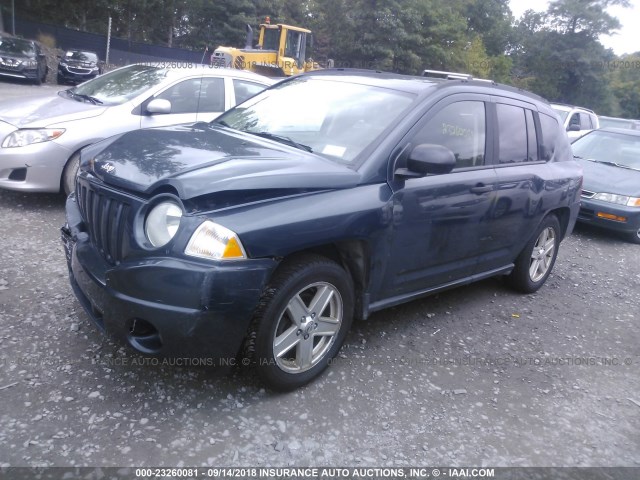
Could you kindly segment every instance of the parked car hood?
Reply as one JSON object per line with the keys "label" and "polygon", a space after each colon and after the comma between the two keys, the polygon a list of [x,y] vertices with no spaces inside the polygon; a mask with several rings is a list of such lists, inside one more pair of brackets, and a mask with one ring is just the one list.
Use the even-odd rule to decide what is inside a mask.
{"label": "parked car hood", "polygon": [[18,128],[27,128],[45,127],[59,124],[63,122],[77,120],[97,116],[103,113],[106,107],[85,102],[81,102],[68,98],[59,96],[57,92],[28,97],[16,98],[0,102],[0,119]]}
{"label": "parked car hood", "polygon": [[640,196],[640,171],[628,169],[580,159],[580,163],[584,172],[583,189],[598,193],[612,193],[631,196]]}
{"label": "parked car hood", "polygon": [[360,175],[355,171],[314,154],[235,130],[194,125],[196,126],[177,126],[134,131],[115,136],[88,148],[82,154],[83,168],[88,168],[105,183],[148,194],[166,185],[172,186],[183,199],[222,192],[249,190],[267,190],[292,193],[304,191],[353,187],[359,183]]}

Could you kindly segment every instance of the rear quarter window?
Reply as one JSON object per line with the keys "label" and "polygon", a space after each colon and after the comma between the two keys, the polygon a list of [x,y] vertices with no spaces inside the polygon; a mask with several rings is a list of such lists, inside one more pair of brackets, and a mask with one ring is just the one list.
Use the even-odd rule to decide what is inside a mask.
{"label": "rear quarter window", "polygon": [[544,113],[539,114],[541,130],[541,138],[539,138],[540,146],[540,152],[541,160],[548,161],[568,160],[572,158],[572,155],[567,135],[556,119]]}

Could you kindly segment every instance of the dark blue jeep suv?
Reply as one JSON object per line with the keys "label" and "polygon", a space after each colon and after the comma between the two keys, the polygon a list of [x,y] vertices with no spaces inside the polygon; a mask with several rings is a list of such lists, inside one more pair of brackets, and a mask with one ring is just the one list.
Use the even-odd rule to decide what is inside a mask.
{"label": "dark blue jeep suv", "polygon": [[354,318],[432,293],[496,275],[506,275],[511,286],[525,293],[539,290],[551,272],[562,239],[572,231],[579,209],[582,175],[557,116],[544,100],[521,90],[470,79],[433,79],[364,71],[325,70],[287,79],[226,113],[213,122],[138,131],[119,135],[83,150],[76,190],[67,200],[67,223],[62,229],[72,285],[81,304],[100,327],[144,354],[183,358],[182,364],[215,364],[212,359],[252,358],[262,379],[272,388],[286,390],[305,384],[321,373],[339,350]]}

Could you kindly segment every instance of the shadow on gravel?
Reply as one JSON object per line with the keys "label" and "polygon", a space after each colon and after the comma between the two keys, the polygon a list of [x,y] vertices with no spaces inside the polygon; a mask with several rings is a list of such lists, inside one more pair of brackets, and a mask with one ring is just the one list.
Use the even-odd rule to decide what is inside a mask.
{"label": "shadow on gravel", "polygon": [[16,208],[25,209],[29,211],[35,211],[47,207],[64,207],[66,199],[64,195],[59,193],[43,193],[19,192],[0,189],[0,205],[4,208]]}
{"label": "shadow on gravel", "polygon": [[623,234],[619,232],[609,230],[595,226],[579,223],[577,223],[574,230],[573,235],[585,240],[594,240],[600,242],[605,242],[609,243],[614,242],[617,244],[632,244],[632,242],[626,240]]}

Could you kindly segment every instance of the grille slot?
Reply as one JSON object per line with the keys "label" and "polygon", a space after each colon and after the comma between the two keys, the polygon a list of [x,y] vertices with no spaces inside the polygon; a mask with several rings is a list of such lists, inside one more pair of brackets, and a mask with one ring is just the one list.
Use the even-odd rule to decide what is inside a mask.
{"label": "grille slot", "polygon": [[594,197],[597,194],[594,192],[588,191],[583,189],[581,193],[581,196],[584,198],[590,199]]}
{"label": "grille slot", "polygon": [[96,191],[89,186],[78,182],[77,195],[78,204],[90,235],[91,241],[107,261],[112,264],[118,264],[126,254],[124,246],[125,230],[131,208],[130,204],[107,194]]}

